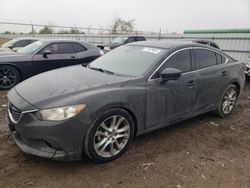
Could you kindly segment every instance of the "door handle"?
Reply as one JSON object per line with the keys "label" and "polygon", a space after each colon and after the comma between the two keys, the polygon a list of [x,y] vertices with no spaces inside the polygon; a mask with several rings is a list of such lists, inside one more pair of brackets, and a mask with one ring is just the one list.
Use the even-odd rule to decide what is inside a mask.
{"label": "door handle", "polygon": [[195,85],[195,81],[193,80],[189,81],[188,81],[186,85],[186,86],[190,87]]}
{"label": "door handle", "polygon": [[72,59],[76,58],[76,56],[71,56]]}
{"label": "door handle", "polygon": [[222,74],[223,77],[227,75],[227,71],[223,71]]}

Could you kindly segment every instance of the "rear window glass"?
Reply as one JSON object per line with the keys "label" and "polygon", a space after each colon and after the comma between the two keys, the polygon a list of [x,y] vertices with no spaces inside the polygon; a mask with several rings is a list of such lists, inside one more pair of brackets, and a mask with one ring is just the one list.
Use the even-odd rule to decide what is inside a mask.
{"label": "rear window glass", "polygon": [[215,52],[208,50],[200,49],[196,49],[195,52],[196,58],[196,62],[198,65],[198,67],[199,69],[213,66],[217,64],[217,59],[215,53]]}
{"label": "rear window glass", "polygon": [[81,45],[76,43],[72,43],[73,48],[76,54],[77,53],[82,52],[82,51],[86,51],[87,49]]}
{"label": "rear window glass", "polygon": [[217,53],[216,54],[217,64],[221,64],[225,63],[226,59],[225,57]]}

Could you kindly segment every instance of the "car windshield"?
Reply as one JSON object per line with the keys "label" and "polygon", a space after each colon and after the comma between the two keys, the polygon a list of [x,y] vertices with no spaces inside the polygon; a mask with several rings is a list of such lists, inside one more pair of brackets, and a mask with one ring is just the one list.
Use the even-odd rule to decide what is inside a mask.
{"label": "car windshield", "polygon": [[115,38],[112,42],[113,43],[117,43],[122,44],[129,38],[125,37],[119,37]]}
{"label": "car windshield", "polygon": [[152,47],[136,46],[122,46],[106,54],[92,62],[89,67],[105,71],[113,72],[114,74],[132,76],[139,76],[143,74],[165,54],[166,50],[166,49]]}
{"label": "car windshield", "polygon": [[32,54],[34,52],[39,49],[43,46],[45,42],[41,41],[37,41],[35,42],[30,44],[23,48],[18,50],[17,52],[20,53]]}
{"label": "car windshield", "polygon": [[17,42],[17,39],[12,39],[14,40],[11,40],[1,45],[2,48],[8,48],[16,42]]}

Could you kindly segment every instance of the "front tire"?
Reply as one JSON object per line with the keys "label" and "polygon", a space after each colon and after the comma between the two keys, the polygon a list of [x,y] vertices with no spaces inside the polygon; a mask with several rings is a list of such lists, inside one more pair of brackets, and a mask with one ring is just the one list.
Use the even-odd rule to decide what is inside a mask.
{"label": "front tire", "polygon": [[122,109],[112,109],[103,113],[94,120],[92,124],[89,128],[86,135],[84,143],[84,150],[87,156],[92,160],[96,162],[105,162],[113,160],[117,158],[123,154],[126,150],[134,135],[134,124],[133,120],[128,112]]}
{"label": "front tire", "polygon": [[232,84],[230,85],[229,85],[225,91],[223,96],[221,100],[218,108],[216,112],[220,117],[224,117],[230,114],[234,108],[238,97],[239,92],[238,91],[236,86]]}
{"label": "front tire", "polygon": [[0,90],[3,90],[10,89],[21,81],[21,77],[19,71],[15,68],[13,66],[5,65],[1,65],[0,68]]}

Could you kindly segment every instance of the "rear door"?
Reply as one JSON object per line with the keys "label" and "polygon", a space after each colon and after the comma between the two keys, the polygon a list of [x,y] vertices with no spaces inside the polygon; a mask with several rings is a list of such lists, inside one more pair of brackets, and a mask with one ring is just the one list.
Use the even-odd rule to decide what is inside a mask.
{"label": "rear door", "polygon": [[201,49],[197,48],[199,49],[194,49],[195,58],[197,73],[198,71],[198,93],[196,102],[195,107],[195,111],[198,113],[207,112],[207,111],[215,109],[218,101],[218,99],[220,99],[222,92],[223,92],[225,83],[226,83],[228,74],[226,69],[225,68],[224,63],[226,59],[222,56],[216,52],[208,49]]}
{"label": "rear door", "polygon": [[[50,44],[33,56],[33,65],[34,69],[36,72],[36,74],[50,70],[62,67],[78,64],[78,59],[77,52],[76,54],[71,43],[61,42],[57,42],[59,43],[54,43]],[[52,53],[45,56],[44,55],[44,51],[45,51],[48,50]]]}
{"label": "rear door", "polygon": [[[148,82],[146,88],[147,86],[147,128],[160,126],[165,125],[169,123],[183,119],[188,116],[191,116],[193,111],[192,110],[195,103],[197,92],[197,73],[193,69],[192,57],[189,49],[184,49],[177,52],[171,56],[155,74]],[[183,71],[182,76],[177,80],[173,80],[161,83],[159,73],[166,68],[175,68]]]}
{"label": "rear door", "polygon": [[141,41],[145,41],[145,38],[143,37],[136,37],[136,41],[139,41],[137,42]]}
{"label": "rear door", "polygon": [[129,43],[136,42],[136,41],[135,37],[129,37],[126,42],[127,43]]}
{"label": "rear door", "polygon": [[85,47],[82,45],[78,43],[72,43],[73,48],[76,56],[77,57],[77,61],[74,63],[79,64],[81,64],[86,65],[92,61],[97,58],[97,54],[96,52],[95,54],[93,49],[89,50]]}

